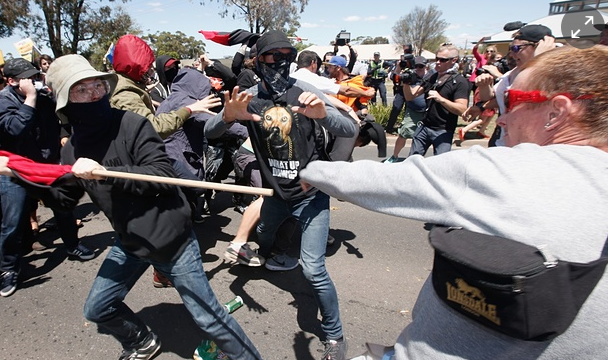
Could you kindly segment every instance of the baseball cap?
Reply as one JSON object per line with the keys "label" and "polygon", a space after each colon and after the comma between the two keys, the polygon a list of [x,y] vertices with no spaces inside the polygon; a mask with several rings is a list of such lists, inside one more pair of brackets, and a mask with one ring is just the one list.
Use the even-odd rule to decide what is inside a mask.
{"label": "baseball cap", "polygon": [[6,61],[3,71],[5,76],[5,77],[18,78],[28,78],[32,76],[40,73],[40,71],[35,68],[32,63],[22,58],[16,58]]}
{"label": "baseball cap", "polygon": [[528,25],[521,27],[514,37],[514,39],[523,40],[533,42],[538,42],[544,38],[544,36],[552,36],[551,30],[547,27],[543,25],[538,25]]}
{"label": "baseball cap", "polygon": [[165,68],[167,68],[171,66],[176,63],[176,66],[178,66],[180,62],[177,60],[173,58],[170,58],[165,64]]}
{"label": "baseball cap", "polygon": [[372,55],[376,56],[376,55],[380,56],[380,52],[374,52],[374,54]]}
{"label": "baseball cap", "polygon": [[329,62],[324,62],[325,65],[331,65],[343,67],[346,67],[347,64],[346,59],[340,56],[333,56],[330,60]]}
{"label": "baseball cap", "polygon": [[427,59],[425,57],[421,56],[416,56],[414,60],[416,66],[417,65],[426,65],[427,63]]}

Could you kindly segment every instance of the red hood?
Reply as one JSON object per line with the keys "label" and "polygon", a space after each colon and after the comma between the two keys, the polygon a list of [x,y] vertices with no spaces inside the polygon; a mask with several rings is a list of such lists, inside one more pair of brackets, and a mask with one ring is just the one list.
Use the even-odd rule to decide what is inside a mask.
{"label": "red hood", "polygon": [[117,42],[114,49],[113,66],[114,70],[118,73],[124,75],[137,82],[141,81],[143,76],[149,69],[154,61],[154,53],[147,43],[140,38],[134,35],[129,34],[121,37]]}

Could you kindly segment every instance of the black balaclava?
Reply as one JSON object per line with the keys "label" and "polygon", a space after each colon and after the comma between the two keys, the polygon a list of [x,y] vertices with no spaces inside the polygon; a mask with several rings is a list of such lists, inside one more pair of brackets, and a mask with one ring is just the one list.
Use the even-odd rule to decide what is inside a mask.
{"label": "black balaclava", "polygon": [[69,122],[73,128],[73,140],[76,148],[83,151],[78,155],[88,157],[99,162],[103,159],[103,154],[99,153],[94,149],[101,148],[98,143],[103,142],[112,127],[112,110],[109,99],[109,95],[106,95],[98,101],[85,103],[74,103],[68,102],[62,112],[67,116]]}
{"label": "black balaclava", "polygon": [[257,60],[257,70],[270,93],[279,96],[283,95],[286,91],[289,83],[289,74],[291,61],[286,59],[273,63],[263,63]]}
{"label": "black balaclava", "polygon": [[274,63],[270,64],[260,62],[259,57],[256,60],[256,69],[258,74],[266,86],[267,90],[276,97],[282,96],[286,91],[289,84],[289,76],[290,64],[295,60],[297,53],[287,37],[282,31],[276,30],[272,30],[265,33],[257,40],[256,44],[257,54],[262,55],[278,49],[285,48],[291,49],[291,55],[288,59],[284,59]]}

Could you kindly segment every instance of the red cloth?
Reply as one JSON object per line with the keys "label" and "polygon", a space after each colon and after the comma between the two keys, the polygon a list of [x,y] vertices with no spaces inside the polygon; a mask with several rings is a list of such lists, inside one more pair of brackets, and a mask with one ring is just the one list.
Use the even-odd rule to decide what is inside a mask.
{"label": "red cloth", "polygon": [[5,151],[0,150],[0,156],[5,156],[9,158],[8,167],[23,178],[34,183],[46,185],[50,185],[60,177],[71,172],[72,168],[70,165],[61,165],[37,163],[27,158]]}
{"label": "red cloth", "polygon": [[228,46],[232,44],[229,43],[230,37],[230,33],[228,32],[208,31],[200,30],[199,33],[201,33],[205,38],[206,39],[220,44]]}

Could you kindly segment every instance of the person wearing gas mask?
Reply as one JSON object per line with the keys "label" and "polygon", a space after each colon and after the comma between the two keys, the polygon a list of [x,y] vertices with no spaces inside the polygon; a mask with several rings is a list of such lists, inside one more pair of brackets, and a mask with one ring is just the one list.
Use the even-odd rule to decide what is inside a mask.
{"label": "person wearing gas mask", "polygon": [[337,293],[325,266],[325,254],[329,229],[329,197],[316,189],[305,191],[300,186],[299,172],[312,160],[328,160],[326,155],[321,149],[323,142],[323,128],[337,136],[352,137],[357,133],[357,126],[328,102],[320,91],[307,83],[289,77],[289,66],[296,58],[296,50],[283,32],[273,30],[263,34],[257,42],[256,70],[263,82],[239,94],[237,86],[231,94],[226,92],[224,110],[208,120],[205,127],[205,135],[209,138],[218,138],[238,120],[247,126],[255,155],[258,159],[264,185],[273,188],[275,196],[265,198],[261,211],[261,219],[257,229],[260,255],[266,258],[265,268],[274,271],[285,271],[295,269],[298,265],[298,260],[286,255],[286,249],[274,244],[276,231],[284,220],[294,217],[302,229],[300,260],[305,277],[311,285],[322,316],[321,327],[324,333],[325,352],[322,359],[342,360],[346,357],[347,346],[340,319]]}
{"label": "person wearing gas mask", "polygon": [[[59,163],[61,126],[55,114],[55,101],[50,91],[41,84],[35,85],[34,79],[41,73],[30,62],[22,58],[7,60],[4,71],[9,86],[0,91],[0,149],[23,156],[35,161],[45,163]],[[21,242],[25,239],[31,205],[35,200],[27,194],[25,188],[14,182],[7,176],[0,176],[0,190],[2,217],[0,237],[0,269],[1,277],[0,296],[6,297],[12,295],[17,287],[17,281],[20,270]],[[76,221],[71,212],[57,211],[53,210],[56,221],[69,256],[79,260],[91,260],[94,256],[94,252],[78,242]]]}

